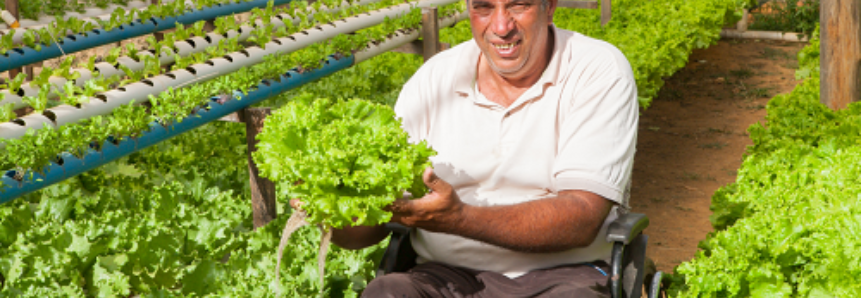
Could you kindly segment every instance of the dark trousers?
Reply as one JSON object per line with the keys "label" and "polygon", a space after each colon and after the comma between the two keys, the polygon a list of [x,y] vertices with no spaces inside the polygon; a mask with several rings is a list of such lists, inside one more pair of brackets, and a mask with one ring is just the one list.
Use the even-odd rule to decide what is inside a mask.
{"label": "dark trousers", "polygon": [[[532,271],[522,276],[511,279],[499,273],[475,270],[434,262],[417,265],[406,273],[392,273],[374,279],[363,292],[362,297],[376,298],[401,297],[467,297],[471,298],[486,297],[491,298],[524,297],[610,297],[609,278],[594,267],[582,264],[570,265]],[[605,272],[609,272],[609,266],[602,262],[595,264]]]}

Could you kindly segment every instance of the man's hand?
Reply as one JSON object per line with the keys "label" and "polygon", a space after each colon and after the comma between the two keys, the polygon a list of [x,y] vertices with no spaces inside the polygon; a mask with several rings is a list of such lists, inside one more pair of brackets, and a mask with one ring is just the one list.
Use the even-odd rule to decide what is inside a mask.
{"label": "man's hand", "polygon": [[462,213],[465,205],[460,199],[450,184],[440,178],[434,173],[432,168],[426,168],[423,174],[423,180],[430,190],[430,192],[418,200],[398,199],[385,209],[393,213],[391,221],[396,222],[412,227],[416,227],[435,232],[445,232],[449,233],[457,229],[457,225],[461,222]]}
{"label": "man's hand", "polygon": [[612,202],[596,194],[581,190],[563,190],[555,197],[535,200],[512,205],[486,206],[482,207],[469,205],[462,202],[450,184],[444,181],[434,174],[432,169],[428,168],[423,175],[424,182],[432,191],[418,200],[399,199],[385,209],[393,213],[392,221],[430,231],[457,235],[521,252],[558,252],[589,245],[593,242],[612,206]]}
{"label": "man's hand", "polygon": [[[383,225],[376,226],[361,226],[347,227],[340,229],[333,229],[332,242],[340,247],[348,249],[361,249],[378,243],[388,235]],[[289,204],[293,209],[300,210],[303,203],[298,199],[290,199]]]}

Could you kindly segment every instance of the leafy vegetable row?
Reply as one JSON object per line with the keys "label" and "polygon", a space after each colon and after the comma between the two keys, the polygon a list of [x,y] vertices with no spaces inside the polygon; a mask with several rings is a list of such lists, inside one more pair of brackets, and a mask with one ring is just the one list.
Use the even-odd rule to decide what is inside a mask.
{"label": "leafy vegetable row", "polygon": [[[271,1],[266,9],[253,8],[249,21],[239,24],[233,16],[223,16],[214,21],[214,33],[225,37],[215,46],[207,47],[205,52],[199,52],[183,57],[176,55],[180,51],[175,42],[186,41],[186,45],[192,44],[191,37],[210,38],[209,33],[204,31],[204,21],[198,22],[187,28],[180,26],[172,32],[166,33],[162,41],[157,41],[154,36],[147,37],[148,50],[139,49],[132,43],[126,44],[127,58],[143,64],[142,69],[134,70],[121,62],[120,52],[124,49],[119,47],[113,48],[105,58],[105,63],[96,64],[97,56],[92,56],[82,69],[72,68],[73,57],[67,57],[61,65],[55,69],[46,66],[29,84],[23,84],[25,76],[22,72],[7,84],[0,84],[0,89],[5,87],[10,94],[20,93],[25,86],[38,89],[38,95],[26,95],[21,99],[37,113],[42,113],[45,109],[59,104],[49,100],[60,97],[60,102],[72,106],[89,102],[95,94],[160,74],[166,70],[176,70],[242,49],[245,43],[240,43],[239,38],[243,26],[251,25],[251,37],[245,42],[252,42],[261,47],[275,38],[287,36],[333,20],[352,16],[397,3],[397,1],[383,1],[361,6],[348,6],[336,12],[326,12],[321,9],[321,5],[325,1],[319,1],[309,7],[306,1],[296,1],[288,8],[274,9]],[[0,123],[14,119],[15,104],[0,104]],[[298,26],[289,21],[277,30],[273,28],[272,19],[287,16],[293,19],[301,20]],[[79,81],[82,70],[92,74],[96,77],[88,79],[82,85]],[[61,88],[50,82],[51,76],[66,79]],[[108,75],[101,73],[117,67],[125,76]],[[159,57],[174,57],[172,62],[164,66]],[[330,5],[341,4],[336,1],[326,1]],[[4,96],[4,92],[0,92],[0,101]]]}
{"label": "leafy vegetable row", "polygon": [[[255,232],[251,232],[251,210],[244,125],[217,121],[102,167],[0,206],[0,275],[5,277],[5,286],[0,286],[0,297],[93,296],[110,297],[139,295],[143,297],[275,297],[275,255],[281,228],[290,214],[288,208],[279,210],[280,216],[271,223]],[[307,93],[322,89],[345,98],[368,94],[395,94],[421,62],[421,56],[393,53],[386,53],[274,100],[278,102],[288,102],[298,96],[317,97]],[[375,259],[380,259],[386,242],[364,250],[348,251],[333,247],[328,256],[323,295],[330,297],[356,297],[373,276]],[[313,229],[297,231],[282,263],[281,297],[309,297],[318,295],[320,288],[315,261],[320,233]],[[463,31],[445,28],[441,33],[443,40],[454,43],[463,42]],[[275,66],[256,70],[284,71]],[[279,206],[285,206],[287,201],[279,201]]]}
{"label": "leafy vegetable row", "polygon": [[311,69],[318,68],[326,53],[338,53],[344,56],[350,56],[353,50],[365,48],[370,41],[381,41],[386,39],[391,32],[382,29],[401,28],[416,28],[421,22],[420,9],[414,9],[408,14],[398,19],[389,19],[381,25],[364,30],[352,35],[342,35],[330,42],[319,43],[288,55],[282,55],[268,58],[267,62],[244,68],[234,73],[216,78],[210,81],[175,90],[170,90],[149,99],[148,106],[130,104],[117,109],[110,116],[98,116],[76,123],[64,125],[56,129],[46,127],[37,131],[29,130],[23,138],[0,141],[6,144],[6,150],[0,153],[0,168],[16,168],[20,174],[29,168],[38,171],[55,159],[60,152],[68,152],[79,157],[92,147],[93,142],[100,143],[108,138],[119,140],[129,137],[135,137],[148,128],[150,122],[157,121],[162,124],[168,124],[192,115],[195,109],[213,95],[232,94],[235,89],[245,92],[265,79],[274,78],[297,65],[302,69]]}
{"label": "leafy vegetable row", "polygon": [[[198,9],[225,3],[233,2],[233,0],[199,0],[192,2],[178,0],[149,6],[141,10],[134,8],[127,10],[121,7],[114,10],[107,19],[93,18],[86,20],[75,17],[63,17],[63,13],[53,13],[55,21],[43,27],[36,29],[12,29],[0,37],[0,56],[8,51],[18,47],[13,38],[17,30],[25,30],[21,38],[24,46],[30,47],[37,51],[41,50],[42,45],[50,45],[68,35],[82,34],[86,37],[94,28],[100,28],[107,31],[132,23],[137,20],[148,20],[152,18],[163,18],[179,16],[188,12],[190,8],[189,4]],[[20,1],[27,4],[31,1]],[[236,0],[240,2],[249,0]],[[37,3],[40,1],[32,1]]]}
{"label": "leafy vegetable row", "polygon": [[600,26],[600,10],[566,9],[557,9],[553,21],[558,27],[576,31],[608,42],[618,47],[625,55],[631,64],[637,84],[640,106],[648,107],[652,99],[663,85],[664,79],[670,76],[685,65],[693,49],[707,47],[717,42],[722,26],[738,19],[741,12],[740,8],[750,1],[744,0],[710,0],[698,1],[676,0],[646,1],[642,0],[614,0],[612,6],[613,11],[611,21],[604,27]]}
{"label": "leafy vegetable row", "polygon": [[679,275],[674,282],[674,292],[684,297],[861,297],[861,259],[859,255],[861,224],[861,104],[854,103],[844,110],[834,111],[819,103],[819,41],[817,32],[809,45],[799,53],[799,69],[796,75],[803,80],[790,94],[776,96],[768,104],[767,124],[753,124],[748,130],[754,145],[748,149],[736,182],[720,189],[713,195],[711,220],[716,231],[699,244],[701,250],[694,259],[675,268]]}

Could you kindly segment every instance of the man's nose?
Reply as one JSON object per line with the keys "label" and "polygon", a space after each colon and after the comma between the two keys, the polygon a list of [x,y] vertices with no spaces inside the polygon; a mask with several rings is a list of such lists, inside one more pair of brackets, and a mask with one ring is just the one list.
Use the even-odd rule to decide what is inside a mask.
{"label": "man's nose", "polygon": [[491,29],[494,34],[500,37],[505,37],[509,35],[514,29],[514,20],[510,13],[504,8],[499,8],[494,10],[494,13],[491,19]]}

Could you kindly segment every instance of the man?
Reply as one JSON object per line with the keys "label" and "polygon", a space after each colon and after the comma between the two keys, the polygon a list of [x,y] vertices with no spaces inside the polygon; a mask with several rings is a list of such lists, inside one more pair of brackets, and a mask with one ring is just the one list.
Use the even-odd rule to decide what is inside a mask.
{"label": "man", "polygon": [[[468,7],[474,40],[439,54],[425,64],[404,87],[395,109],[412,141],[426,140],[440,154],[433,158],[434,168],[426,171],[423,178],[432,192],[417,200],[397,200],[390,208],[394,221],[417,229],[411,240],[420,264],[409,272],[385,275],[371,282],[363,295],[367,297],[598,297],[609,296],[607,266],[612,244],[603,239],[609,222],[626,209],[638,120],[635,81],[629,64],[617,49],[606,43],[551,26],[557,0],[469,0]],[[356,227],[335,231],[333,241],[345,248],[361,248],[375,243],[387,236],[382,227]]]}

